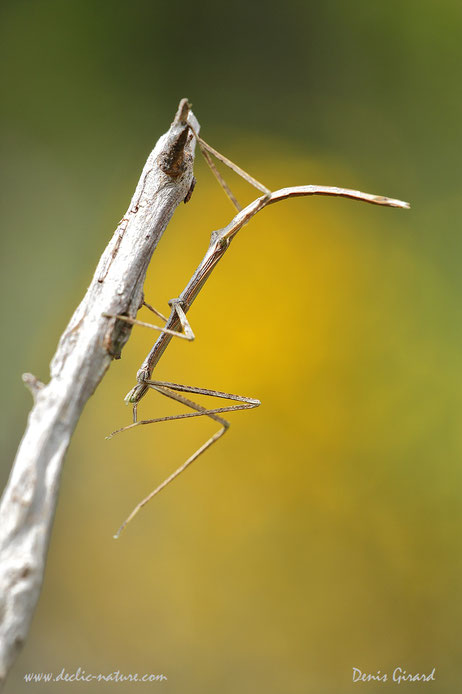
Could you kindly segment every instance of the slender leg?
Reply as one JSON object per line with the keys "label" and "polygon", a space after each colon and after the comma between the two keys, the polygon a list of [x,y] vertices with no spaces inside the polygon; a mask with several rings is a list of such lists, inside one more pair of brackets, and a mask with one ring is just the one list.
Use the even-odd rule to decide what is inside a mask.
{"label": "slender leg", "polygon": [[271,192],[268,188],[240,167],[209,145],[198,135],[195,136],[200,145],[202,151],[206,150],[244,179],[251,185],[262,192],[267,194]]}
{"label": "slender leg", "polygon": [[202,146],[199,141],[199,145],[202,153],[209,167],[226,194],[229,198],[232,203],[239,212],[243,209],[235,197],[225,180],[221,175],[210,156],[206,148]]}
{"label": "slender leg", "polygon": [[146,307],[152,312],[160,318],[166,323],[168,319],[159,311],[154,307],[149,304],[145,301],[143,299],[143,303],[142,305]]}
{"label": "slender leg", "polygon": [[175,309],[180,321],[183,333],[177,333],[183,336],[187,339],[193,341],[195,337],[185,313],[183,309],[181,300],[179,298],[175,298],[168,302],[171,307]]}
{"label": "slender leg", "polygon": [[195,412],[178,414],[164,417],[142,420],[137,420],[132,423],[112,432],[106,439],[110,439],[117,434],[142,425],[167,421],[172,421],[207,415],[209,416],[226,412],[248,409],[253,409],[261,404],[259,400],[233,394],[218,391],[199,388],[166,382],[148,380],[143,383],[164,395],[166,395],[181,402],[180,396],[166,391],[178,391],[228,399],[240,403],[236,405],[230,405],[218,408],[208,409],[193,403],[192,404],[184,403],[196,410]]}
{"label": "slender leg", "polygon": [[[198,449],[177,469],[136,506],[113,537],[117,539],[124,528],[140,510],[146,504],[165,487],[179,475],[226,432],[230,425],[228,421],[217,415],[220,413],[238,410],[255,408],[260,404],[259,400],[217,391],[176,384],[157,381],[146,381],[146,384],[158,392],[194,410],[195,412],[154,419],[137,421],[113,433],[107,438],[111,438],[115,434],[138,425],[205,415],[221,424],[221,428]],[[213,409],[207,409],[174,391],[200,394],[223,398],[239,402],[241,404]]]}
{"label": "slender leg", "polygon": [[[190,341],[194,341],[195,337],[185,314],[181,306],[181,302],[177,299],[174,299],[169,302],[172,307],[174,307],[180,320],[183,332],[179,332],[145,322],[126,316],[118,314],[112,314],[104,313],[103,316],[109,318],[114,318],[126,322],[130,324],[148,328]],[[163,320],[167,323],[167,319],[160,312],[150,305],[143,301],[143,305],[145,306]]]}
{"label": "slender leg", "polygon": [[213,173],[235,207],[240,211],[242,209],[229,187],[215,166],[209,154],[211,154],[227,166],[245,180],[251,185],[267,195],[271,193],[269,189],[236,164],[209,145],[201,138],[190,124],[190,127],[200,147],[202,153]]}

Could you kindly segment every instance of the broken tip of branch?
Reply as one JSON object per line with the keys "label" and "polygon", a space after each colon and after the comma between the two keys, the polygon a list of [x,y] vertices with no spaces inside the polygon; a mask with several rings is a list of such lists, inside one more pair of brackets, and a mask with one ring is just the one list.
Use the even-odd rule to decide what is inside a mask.
{"label": "broken tip of branch", "polygon": [[[159,157],[159,165],[162,171],[170,177],[177,180],[185,171],[187,167],[187,161],[185,151],[185,147],[188,141],[189,132],[190,128],[187,122],[180,121],[178,124],[174,121],[174,126],[176,133],[168,143],[166,147]],[[189,114],[189,105],[188,112]]]}
{"label": "broken tip of branch", "polygon": [[186,125],[188,116],[191,108],[191,104],[189,102],[187,98],[182,98],[179,103],[179,104],[172,126],[179,125]]}

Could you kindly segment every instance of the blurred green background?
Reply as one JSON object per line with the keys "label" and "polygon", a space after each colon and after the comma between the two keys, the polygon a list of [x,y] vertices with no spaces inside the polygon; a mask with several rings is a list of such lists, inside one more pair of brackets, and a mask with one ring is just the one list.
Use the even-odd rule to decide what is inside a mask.
{"label": "blurred green background", "polygon": [[[410,213],[327,198],[299,199],[269,208],[242,231],[188,315],[198,338],[192,345],[175,340],[158,367],[156,377],[261,398],[259,410],[231,414],[231,432],[140,514],[117,543],[111,536],[133,506],[215,430],[210,421],[193,420],[140,428],[107,442],[103,436],[131,420],[123,399],[155,334],[138,328],[85,409],[67,456],[43,590],[29,638],[6,687],[6,692],[30,692],[24,673],[59,671],[165,673],[169,681],[150,686],[173,693],[317,694],[387,689],[395,684],[352,684],[352,668],[391,673],[397,665],[411,672],[436,672],[437,683],[424,685],[439,694],[459,692],[461,677],[461,371],[460,196],[462,5],[454,0],[250,3],[53,0],[4,0],[1,7],[2,147],[2,348],[1,481],[5,483],[32,402],[19,377],[28,370],[45,380],[58,338],[87,286],[100,255],[128,204],[148,153],[172,119],[181,96],[191,99],[205,139],[273,188],[306,183],[347,186],[411,201]],[[211,230],[223,226],[234,212],[203,162],[197,159],[197,188],[189,205],[179,208],[152,261],[145,297],[160,310],[181,291],[206,248]],[[140,406],[143,417],[166,414],[175,410],[153,394]],[[136,684],[80,684],[80,690],[131,692]],[[227,175],[243,202],[252,200],[254,191]]]}

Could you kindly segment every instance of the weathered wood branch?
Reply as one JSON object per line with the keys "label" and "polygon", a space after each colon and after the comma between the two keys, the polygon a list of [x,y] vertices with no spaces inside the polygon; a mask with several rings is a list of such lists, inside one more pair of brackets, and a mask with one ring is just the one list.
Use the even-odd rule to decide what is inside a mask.
{"label": "weathered wood branch", "polygon": [[70,439],[86,402],[102,379],[113,358],[118,358],[131,330],[131,326],[121,321],[108,320],[103,314],[121,314],[134,317],[142,301],[145,275],[154,250],[176,207],[187,197],[193,182],[193,169],[195,141],[190,126],[197,132],[200,126],[191,111],[187,100],[183,99],[170,129],[160,138],[146,163],[129,208],[104,252],[85,296],[76,310],[62,336],[51,364],[51,381],[45,385],[29,374],[22,377],[34,396],[34,405],[0,504],[0,688],[26,637],[41,588],[49,541],[58,494],[61,470]]}

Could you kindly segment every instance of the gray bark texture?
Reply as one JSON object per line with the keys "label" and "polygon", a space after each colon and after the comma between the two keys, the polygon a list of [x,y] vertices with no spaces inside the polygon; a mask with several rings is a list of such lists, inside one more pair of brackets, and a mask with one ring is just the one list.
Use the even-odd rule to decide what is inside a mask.
{"label": "gray bark texture", "polygon": [[189,107],[187,100],[183,99],[170,129],[160,138],[145,165],[129,208],[104,252],[85,296],[73,315],[62,336],[51,364],[51,380],[45,386],[29,373],[22,378],[33,394],[35,401],[0,504],[0,689],[27,635],[34,610],[40,594],[64,457],[81,412],[114,358],[118,358],[130,334],[131,326],[102,314],[122,314],[134,318],[143,300],[143,286],[148,265],[159,240],[177,206],[185,199],[192,185],[195,140],[188,125],[199,131],[199,125]]}

